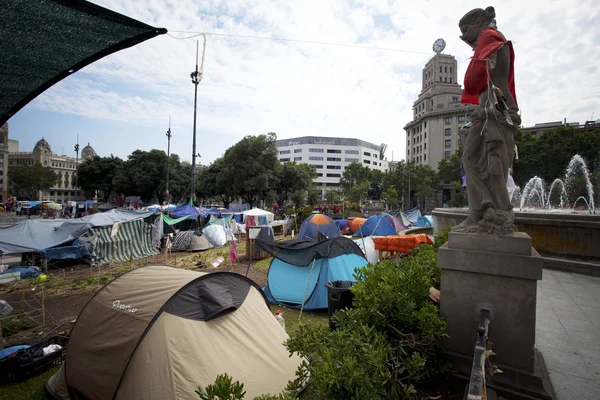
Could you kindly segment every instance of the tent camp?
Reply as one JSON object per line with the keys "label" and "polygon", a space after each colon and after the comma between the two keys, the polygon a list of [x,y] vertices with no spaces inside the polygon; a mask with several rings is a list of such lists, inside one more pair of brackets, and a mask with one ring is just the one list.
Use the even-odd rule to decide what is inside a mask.
{"label": "tent camp", "polygon": [[399,232],[408,229],[397,217],[391,215],[386,213],[382,213],[381,215],[393,226],[396,232]]}
{"label": "tent camp", "polygon": [[255,207],[249,210],[242,212],[243,217],[245,224],[249,217],[253,217],[254,223],[253,225],[267,225],[272,222],[273,222],[274,218],[274,213],[260,209]]}
{"label": "tent camp", "polygon": [[395,229],[385,217],[379,216],[372,216],[367,219],[356,232],[352,233],[354,237],[379,236],[397,235],[397,233]]}
{"label": "tent camp", "polygon": [[313,214],[306,218],[301,225],[298,236],[298,240],[309,240],[317,236],[319,232],[329,238],[337,237],[340,236],[340,230],[337,224],[329,217],[323,214]]}
{"label": "tent camp", "polygon": [[103,287],[84,307],[72,328],[65,361],[60,370],[47,381],[45,390],[56,399],[91,399],[146,400],[199,399],[195,392],[199,385],[205,387],[214,381],[217,375],[225,373],[244,383],[247,397],[251,399],[262,394],[282,392],[289,381],[295,379],[295,371],[301,360],[296,356],[290,356],[283,343],[288,337],[284,329],[273,316],[259,287],[252,281],[239,274],[223,272],[209,274],[161,266],[149,266],[128,272]]}
{"label": "tent camp", "polygon": [[368,262],[358,245],[346,237],[339,237],[328,239],[320,234],[315,238],[309,241],[302,241],[296,240],[280,242],[256,240],[256,245],[274,256],[269,268],[267,278],[267,284],[263,289],[270,302],[294,308],[315,309],[322,309],[327,308],[327,291],[325,286],[326,282],[336,280],[346,280],[355,281],[354,274],[355,269],[365,266]]}

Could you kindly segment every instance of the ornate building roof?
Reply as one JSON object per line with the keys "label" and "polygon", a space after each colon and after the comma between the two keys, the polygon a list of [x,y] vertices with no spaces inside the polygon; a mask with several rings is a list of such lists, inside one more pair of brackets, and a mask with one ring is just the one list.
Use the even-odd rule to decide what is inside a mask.
{"label": "ornate building roof", "polygon": [[48,142],[42,137],[43,138],[39,140],[34,147],[34,151],[39,148],[40,149],[46,148],[47,149],[51,152],[51,148]]}
{"label": "ornate building roof", "polygon": [[97,154],[93,148],[91,147],[89,142],[88,141],[88,145],[83,148],[82,151],[82,158],[94,157],[98,155]]}

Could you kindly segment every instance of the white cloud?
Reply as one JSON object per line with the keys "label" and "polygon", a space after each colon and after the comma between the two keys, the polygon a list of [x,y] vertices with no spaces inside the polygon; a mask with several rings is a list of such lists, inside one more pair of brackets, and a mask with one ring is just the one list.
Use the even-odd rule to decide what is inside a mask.
{"label": "white cloud", "polygon": [[[356,48],[208,35],[204,79],[198,89],[198,128],[203,146],[204,162],[211,161],[245,135],[274,131],[282,138],[304,135],[354,137],[377,143],[389,143],[388,157],[403,158],[405,150],[404,125],[411,120],[413,103],[421,89],[421,69],[432,55],[431,45],[439,36],[447,40],[446,52],[458,57],[460,82],[472,51],[459,40],[458,20],[470,9],[481,6],[480,2],[468,1],[457,3],[434,0],[422,2],[371,0],[251,1],[95,0],[98,4],[150,24],[174,30],[198,31],[371,46],[405,50],[418,53],[371,50]],[[594,2],[550,1],[521,1],[509,0],[496,7],[498,25],[508,38],[515,41],[517,94],[525,125],[553,120],[586,121],[594,110],[600,116],[599,56],[600,18]],[[183,141],[191,140],[193,89],[189,76],[194,64],[195,40],[178,40],[165,35],[101,60],[57,85],[38,98],[32,107],[101,119],[123,121],[162,130],[170,113]],[[190,146],[179,144],[173,150],[185,156]],[[129,154],[134,148],[115,150],[121,157]],[[163,146],[161,136],[154,146]],[[184,33],[171,33],[177,36],[190,36]]]}

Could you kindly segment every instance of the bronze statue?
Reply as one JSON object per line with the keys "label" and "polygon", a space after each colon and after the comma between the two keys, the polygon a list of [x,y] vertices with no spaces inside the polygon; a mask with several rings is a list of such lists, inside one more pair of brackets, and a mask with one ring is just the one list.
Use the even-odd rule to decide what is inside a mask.
{"label": "bronze statue", "polygon": [[467,131],[462,132],[464,145],[462,161],[465,172],[469,207],[469,214],[466,220],[454,228],[455,231],[484,233],[507,234],[515,232],[514,215],[506,184],[514,156],[515,135],[521,122],[516,99],[514,80],[514,53],[512,45],[496,27],[494,7],[470,10],[458,23],[462,33],[461,39],[473,48],[474,54],[465,75],[462,102],[480,105],[470,116],[471,124]]}

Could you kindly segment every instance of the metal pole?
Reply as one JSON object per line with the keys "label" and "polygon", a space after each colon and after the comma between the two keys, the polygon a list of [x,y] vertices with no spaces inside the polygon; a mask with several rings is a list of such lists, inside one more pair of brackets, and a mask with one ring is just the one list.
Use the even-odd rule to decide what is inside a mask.
{"label": "metal pole", "polygon": [[191,188],[191,196],[192,200],[195,199],[195,194],[196,156],[196,124],[197,102],[197,89],[200,79],[198,68],[198,40],[197,42],[196,65],[195,71],[190,74],[193,83],[195,87],[194,106],[193,129],[193,135],[192,158],[192,165]]}
{"label": "metal pole", "polygon": [[167,160],[167,164],[166,185],[166,190],[167,204],[170,204],[169,180],[170,164],[170,142],[171,136],[172,136],[170,127],[171,123],[171,116],[169,116],[169,127],[167,132],[166,135],[168,138],[168,143]]}
{"label": "metal pole", "polygon": [[411,205],[410,185],[410,170],[411,169],[407,168],[408,176],[408,208],[406,209],[410,209]]}
{"label": "metal pole", "polygon": [[77,197],[78,195],[78,163],[79,145],[79,134],[77,134],[77,142],[74,148],[76,152],[76,174],[75,191]]}

